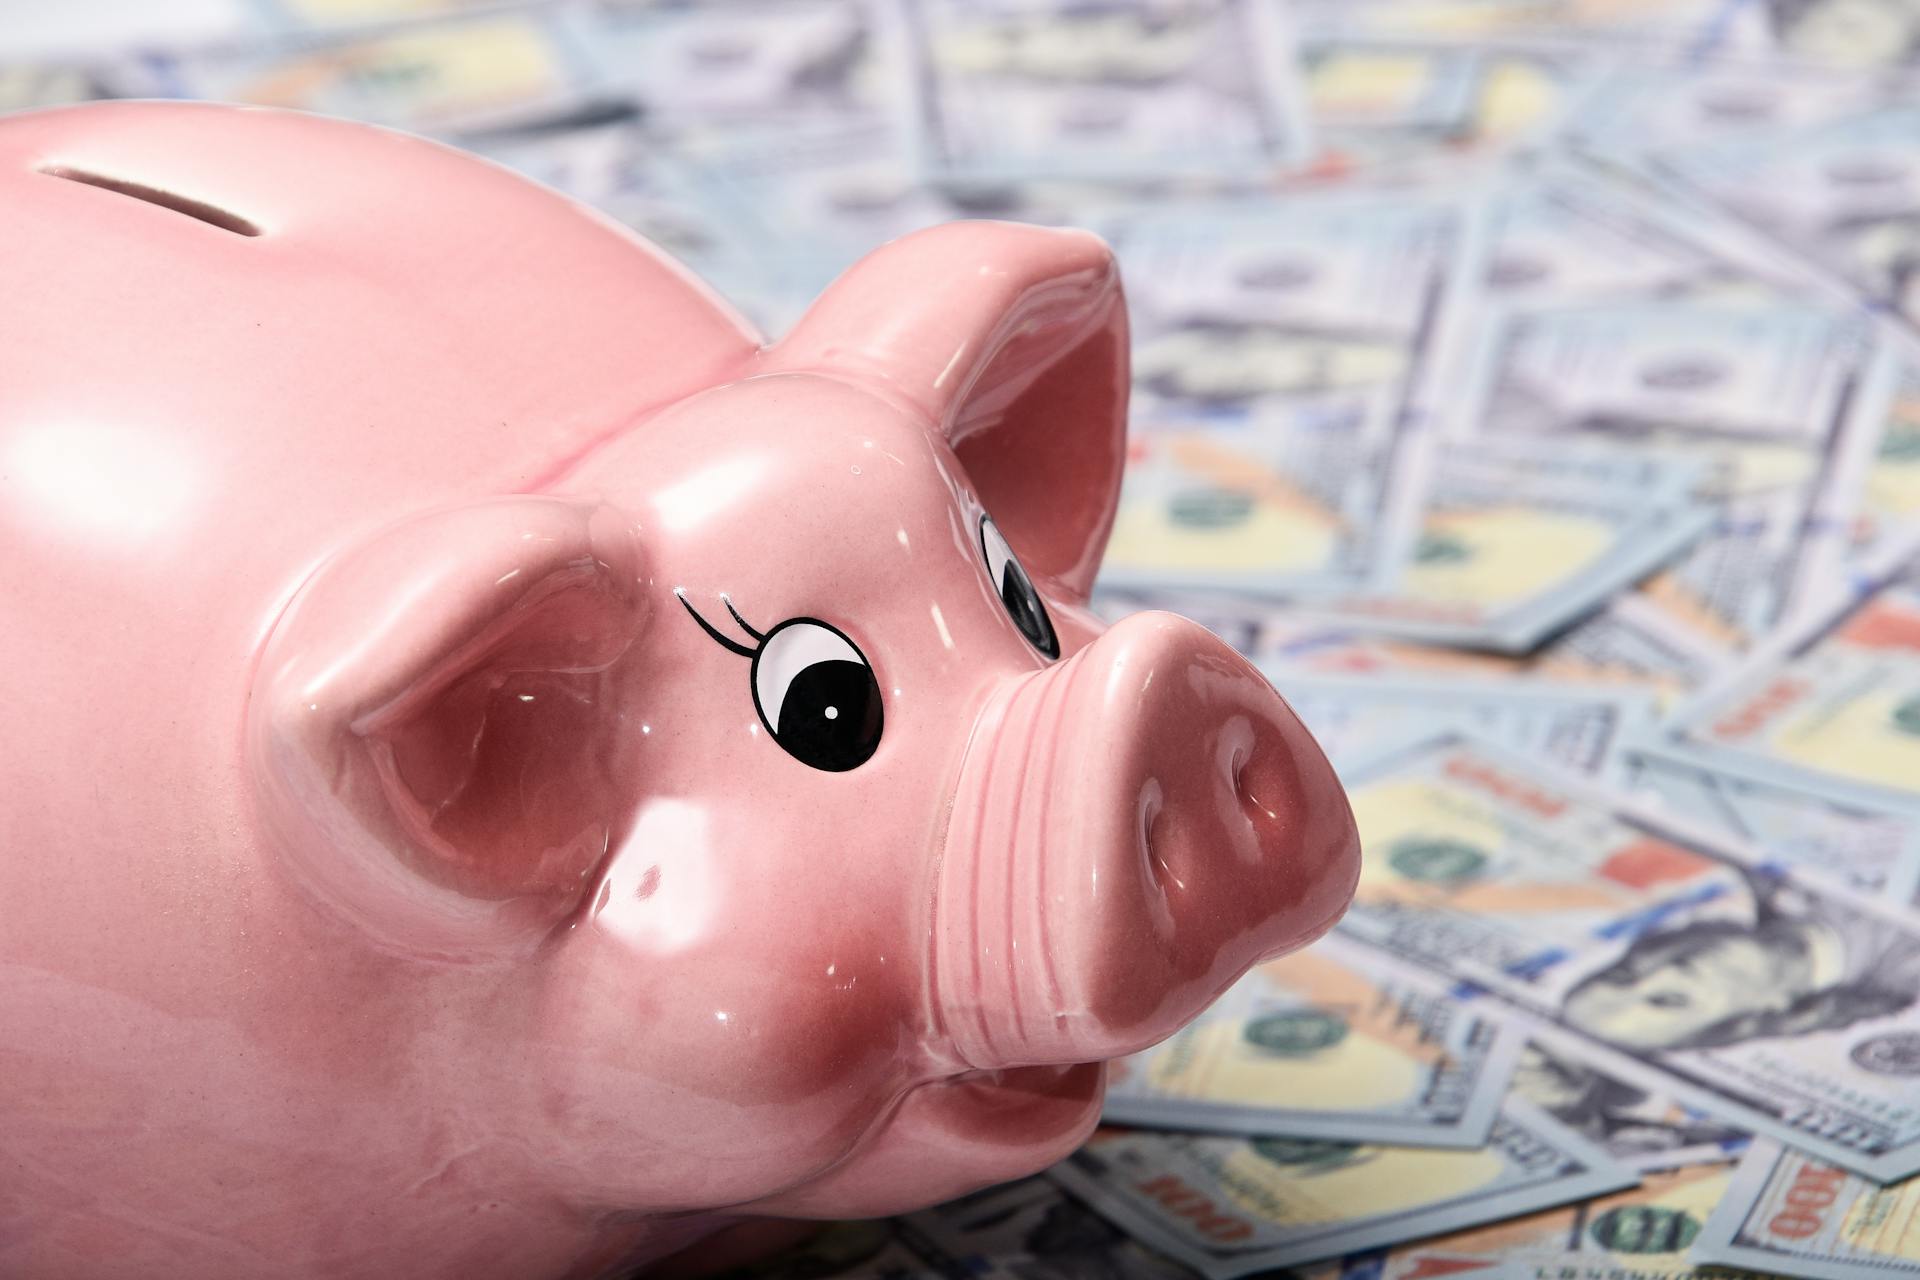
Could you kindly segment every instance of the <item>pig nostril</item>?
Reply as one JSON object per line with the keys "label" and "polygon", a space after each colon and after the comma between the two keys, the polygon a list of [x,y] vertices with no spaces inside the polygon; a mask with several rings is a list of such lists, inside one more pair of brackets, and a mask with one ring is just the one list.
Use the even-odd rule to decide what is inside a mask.
{"label": "pig nostril", "polygon": [[1138,842],[1143,861],[1156,888],[1164,894],[1170,885],[1177,889],[1185,889],[1184,883],[1175,873],[1162,852],[1161,842],[1156,840],[1164,810],[1164,796],[1158,781],[1150,781],[1142,791],[1138,808],[1139,819]]}

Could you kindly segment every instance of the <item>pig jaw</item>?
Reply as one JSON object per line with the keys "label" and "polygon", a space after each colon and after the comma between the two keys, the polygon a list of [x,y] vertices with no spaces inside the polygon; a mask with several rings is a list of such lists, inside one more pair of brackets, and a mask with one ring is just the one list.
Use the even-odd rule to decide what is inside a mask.
{"label": "pig jaw", "polygon": [[1344,795],[1319,747],[1261,675],[1205,629],[1170,614],[1131,616],[1065,662],[1002,687],[982,714],[963,765],[940,873],[933,947],[935,999],[948,1050],[959,1063],[978,1069],[1102,1060],[1138,1051],[1172,1034],[1253,964],[1302,945],[1328,929],[1347,905],[1358,875],[1358,840]]}

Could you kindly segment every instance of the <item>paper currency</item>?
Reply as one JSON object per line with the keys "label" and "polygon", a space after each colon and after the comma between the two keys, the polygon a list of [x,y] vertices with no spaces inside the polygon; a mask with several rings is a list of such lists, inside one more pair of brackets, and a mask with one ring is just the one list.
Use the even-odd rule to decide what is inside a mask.
{"label": "paper currency", "polygon": [[1585,50],[1565,44],[1483,46],[1456,41],[1431,41],[1323,34],[1303,41],[1300,57],[1319,150],[1309,171],[1318,175],[1389,174],[1401,181],[1421,166],[1456,165],[1479,152],[1497,148],[1510,151],[1545,139],[1589,90],[1596,62]]}
{"label": "paper currency", "polygon": [[1661,456],[1695,458],[1706,466],[1700,494],[1721,506],[1717,522],[1682,561],[1645,589],[1649,599],[1717,644],[1745,650],[1783,616],[1810,572],[1808,526],[1837,505],[1831,488],[1859,468],[1852,458],[1873,446],[1849,411],[1874,351],[1865,321],[1804,303],[1737,305],[1636,300],[1514,311],[1490,326],[1480,354],[1475,394],[1466,401],[1455,427],[1466,434],[1518,434],[1537,438],[1634,440]]}
{"label": "paper currency", "polygon": [[1151,429],[1131,439],[1119,511],[1109,544],[1105,583],[1110,588],[1238,591],[1273,597],[1328,590],[1366,575],[1372,562],[1386,478],[1379,453],[1390,445],[1394,405],[1385,395],[1335,393],[1262,408],[1250,421],[1232,428]]}
{"label": "paper currency", "polygon": [[1535,1213],[1493,1225],[1438,1236],[1392,1250],[1377,1271],[1382,1280],[1430,1280],[1457,1275],[1486,1280],[1490,1271],[1504,1267],[1526,1277],[1576,1276],[1598,1280],[1644,1280],[1649,1276],[1682,1276],[1693,1273],[1689,1255],[1714,1207],[1722,1198],[1733,1175],[1731,1165],[1685,1167],[1646,1176],[1639,1186],[1579,1203]]}
{"label": "paper currency", "polygon": [[1920,580],[1911,568],[1906,568],[1863,599],[1849,600],[1794,634],[1787,634],[1676,713],[1669,726],[1682,743],[1709,759],[1726,757],[1763,776],[1822,783],[1838,792],[1905,807],[1920,803]]}
{"label": "paper currency", "polygon": [[1622,747],[1621,762],[1627,788],[1654,795],[1660,804],[1685,820],[1718,830],[1810,876],[1830,877],[1855,890],[1906,905],[1920,888],[1920,815],[1839,795],[1815,782],[1771,779],[1753,774],[1728,761],[1706,761],[1655,743],[1633,742]]}
{"label": "paper currency", "polygon": [[1576,1036],[1603,1066],[1629,1081],[1653,1084],[1731,1124],[1781,1137],[1873,1177],[1900,1177],[1920,1166],[1920,1051],[1920,920],[1844,890],[1759,864],[1755,853],[1543,765],[1459,736],[1441,736],[1347,775],[1363,845],[1363,877],[1342,931],[1417,963],[1435,965]]}
{"label": "paper currency", "polygon": [[1821,123],[1799,130],[1763,131],[1698,147],[1654,151],[1648,161],[1659,170],[1781,241],[1788,242],[1843,281],[1912,321],[1920,317],[1920,275],[1916,275],[1915,230],[1920,214],[1920,177],[1915,168],[1920,108],[1902,104]]}
{"label": "paper currency", "polygon": [[1528,1042],[1514,1081],[1514,1091],[1594,1142],[1627,1167],[1645,1173],[1729,1160],[1745,1149],[1751,1135],[1681,1103],[1671,1093],[1645,1081],[1631,1082],[1585,1053],[1574,1039],[1539,1029]]}
{"label": "paper currency", "polygon": [[951,1280],[968,1280],[981,1274],[983,1267],[1025,1280],[1078,1280],[1096,1275],[1111,1280],[1192,1280],[1192,1271],[1130,1237],[1046,1177],[1036,1177],[978,1193],[893,1220],[896,1235],[908,1250]]}
{"label": "paper currency", "polygon": [[485,13],[440,23],[408,25],[279,50],[162,51],[139,61],[117,64],[108,86],[116,95],[208,98],[337,114],[413,130],[453,134],[562,117],[610,94],[587,50],[591,36],[563,10]]}
{"label": "paper currency", "polygon": [[1544,677],[1598,683],[1618,683],[1646,690],[1663,710],[1670,709],[1711,682],[1730,662],[1730,654],[1635,593],[1617,597],[1602,610],[1582,620],[1537,650],[1526,667]]}
{"label": "paper currency", "polygon": [[1253,168],[1293,162],[1306,153],[1306,121],[1291,70],[1289,37],[1279,10],[1242,0],[1090,8],[1009,0],[964,4],[949,0],[908,0],[904,12],[914,53],[912,66],[925,164],[942,179],[1083,176],[1121,178],[1182,172],[1232,178]]}
{"label": "paper currency", "polygon": [[1380,674],[1343,676],[1296,669],[1275,660],[1262,667],[1338,768],[1356,766],[1411,738],[1451,729],[1462,730],[1582,773],[1599,773],[1624,735],[1640,734],[1654,723],[1653,697],[1639,690],[1558,682]]}
{"label": "paper currency", "polygon": [[1103,1131],[1049,1174],[1125,1230],[1216,1280],[1302,1263],[1516,1214],[1632,1184],[1636,1178],[1591,1144],[1521,1101],[1509,1102],[1484,1148],[1472,1151],[1383,1147],[1311,1140],[1174,1135],[1141,1130]]}
{"label": "paper currency", "polygon": [[1386,633],[1418,640],[1522,652],[1676,556],[1708,530],[1714,511],[1688,497],[1663,502],[1640,487],[1547,481],[1516,486],[1512,470],[1489,461],[1489,452],[1462,448],[1444,453],[1422,495],[1412,540],[1385,571],[1376,589],[1314,602],[1308,610]]}
{"label": "paper currency", "polygon": [[1112,1065],[1103,1119],[1118,1124],[1354,1142],[1475,1148],[1485,1143],[1522,1047],[1521,1034],[1463,1008],[1432,982],[1331,938],[1307,951],[1257,967],[1190,1026],[1159,1046]]}
{"label": "paper currency", "polygon": [[1700,1233],[1693,1255],[1698,1260],[1767,1273],[1840,1280],[1862,1280],[1867,1277],[1920,1275],[1920,1181],[1882,1186],[1774,1142],[1757,1141],[1738,1169],[1717,1208]]}

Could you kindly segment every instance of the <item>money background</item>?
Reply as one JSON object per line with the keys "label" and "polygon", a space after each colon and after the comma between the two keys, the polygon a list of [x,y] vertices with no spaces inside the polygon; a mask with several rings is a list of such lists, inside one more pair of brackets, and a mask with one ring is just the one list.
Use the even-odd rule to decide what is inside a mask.
{"label": "money background", "polygon": [[[1188,1031],[1113,1068],[1108,1128],[1053,1172],[890,1221],[834,1224],[733,1274],[766,1277],[1603,1277],[1920,1275],[1920,294],[1920,0],[182,0],[0,1],[0,110],[123,96],[227,99],[335,113],[446,139],[559,188],[656,240],[776,337],[835,274],[881,241],[930,222],[977,215],[1092,227],[1116,247],[1134,315],[1135,408],[1129,464],[1098,606],[1187,611],[1250,654],[1316,732],[1352,790],[1366,866],[1355,910],[1322,944],[1260,967]],[[668,1264],[684,1276],[722,1267],[717,1248]]]}

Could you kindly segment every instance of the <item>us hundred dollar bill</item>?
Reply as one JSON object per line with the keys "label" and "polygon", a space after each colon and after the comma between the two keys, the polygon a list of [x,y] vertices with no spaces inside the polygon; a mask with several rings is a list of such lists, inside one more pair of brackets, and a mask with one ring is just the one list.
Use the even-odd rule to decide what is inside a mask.
{"label": "us hundred dollar bill", "polygon": [[1920,1275],[1920,1180],[1882,1187],[1810,1155],[1769,1142],[1757,1142],[1741,1165],[1696,1245],[1694,1259],[1768,1273],[1833,1280]]}
{"label": "us hundred dollar bill", "polygon": [[1662,807],[1683,818],[1727,833],[1781,862],[1892,902],[1909,903],[1920,886],[1920,814],[1836,794],[1816,780],[1757,776],[1724,759],[1706,760],[1653,743],[1637,741],[1625,745],[1618,756],[1628,789],[1652,795]]}
{"label": "us hundred dollar bill", "polygon": [[1788,1141],[1871,1178],[1896,1178],[1920,1169],[1920,926],[1897,909],[1759,860],[1753,851],[1546,766],[1460,735],[1444,735],[1388,756],[1347,779],[1363,847],[1361,882],[1342,930],[1410,961],[1438,967],[1473,988],[1483,988],[1574,1040],[1610,1072],[1670,1089],[1676,1098],[1734,1124]]}
{"label": "us hundred dollar bill", "polygon": [[1106,1129],[1048,1174],[1130,1234],[1217,1280],[1314,1261],[1527,1212],[1631,1185],[1636,1177],[1592,1144],[1524,1102],[1509,1101],[1483,1149],[1465,1151],[1275,1138],[1225,1137]]}
{"label": "us hundred dollar bill", "polygon": [[1104,1115],[1111,1122],[1234,1134],[1261,1134],[1408,1145],[1477,1147],[1485,1143],[1524,1043],[1518,1030],[1482,1017],[1453,1000],[1433,982],[1336,937],[1254,969],[1193,1023],[1164,1043],[1112,1065]]}
{"label": "us hundred dollar bill", "polygon": [[1706,759],[1727,759],[1763,776],[1822,783],[1835,792],[1912,807],[1920,804],[1920,563],[1912,562],[1871,595],[1844,600],[1796,632],[1783,636],[1677,712],[1671,725],[1682,743]]}
{"label": "us hundred dollar bill", "polygon": [[1533,1280],[1574,1275],[1584,1280],[1646,1280],[1651,1276],[1684,1276],[1694,1274],[1689,1255],[1716,1203],[1726,1194],[1733,1167],[1722,1164],[1681,1168],[1647,1176],[1638,1187],[1485,1226],[1425,1239],[1391,1250],[1375,1272],[1383,1280],[1424,1280],[1455,1275],[1484,1280],[1490,1269],[1505,1268]]}

